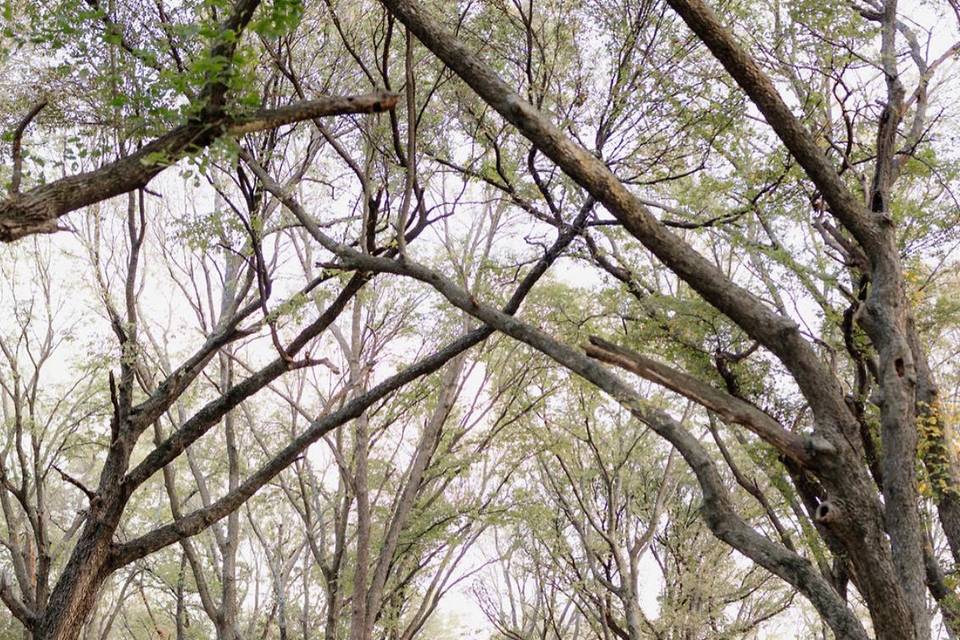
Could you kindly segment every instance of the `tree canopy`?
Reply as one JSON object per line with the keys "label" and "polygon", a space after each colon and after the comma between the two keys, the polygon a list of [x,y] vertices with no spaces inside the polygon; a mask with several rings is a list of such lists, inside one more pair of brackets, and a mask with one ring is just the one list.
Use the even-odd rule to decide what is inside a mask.
{"label": "tree canopy", "polygon": [[960,3],[892,0],[458,0],[55,0],[39,3],[7,0],[2,4],[0,216],[0,639],[68,640],[154,638],[407,640],[466,636],[501,640],[795,638],[927,640],[960,636],[960,444],[957,439],[960,209],[956,144]]}

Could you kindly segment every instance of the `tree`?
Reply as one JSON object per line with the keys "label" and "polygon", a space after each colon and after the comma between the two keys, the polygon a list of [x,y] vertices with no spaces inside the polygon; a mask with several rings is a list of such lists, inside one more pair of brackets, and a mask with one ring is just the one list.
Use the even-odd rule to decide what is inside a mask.
{"label": "tree", "polygon": [[[120,348],[99,397],[110,418],[95,489],[72,478],[90,502],[60,572],[1,589],[5,604],[35,638],[76,638],[108,577],[178,543],[196,578],[204,573],[187,540],[227,517],[226,549],[235,544],[242,506],[325,436],[349,422],[351,463],[341,465],[339,501],[357,500],[349,637],[363,640],[403,616],[405,598],[384,597],[384,568],[395,562],[399,530],[410,523],[437,441],[467,351],[498,332],[554,362],[557,385],[591,384],[676,450],[699,487],[703,520],[714,536],[757,566],[746,574],[765,586],[771,573],[806,599],[835,638],[927,639],[938,629],[960,633],[952,564],[960,560],[960,497],[950,412],[940,398],[937,333],[951,316],[923,321],[953,256],[936,246],[954,239],[953,159],[937,133],[951,121],[946,72],[960,44],[941,45],[922,10],[879,0],[840,6],[816,2],[730,4],[718,12],[700,0],[458,4],[395,0],[376,3],[216,1],[136,11],[137,4],[66,1],[39,8],[12,5],[5,20],[9,54],[55,52],[42,80],[52,89],[76,88],[62,107],[36,95],[24,100],[11,131],[10,193],[0,206],[0,238],[11,241],[58,229],[67,213],[87,208],[86,247],[106,318]],[[159,193],[146,186],[167,167],[187,159],[223,201],[212,216],[171,215],[186,231],[156,245],[222,251],[196,289],[195,303],[201,345],[163,363],[144,308],[152,230],[165,219],[148,200],[204,191],[165,182]],[[329,368],[330,333],[348,359],[341,402],[318,406],[311,423],[241,476],[231,422],[281,378]],[[455,338],[389,372],[360,363],[363,297],[404,278],[415,281]],[[398,496],[377,540],[371,500],[371,410],[409,383],[443,369],[435,406],[403,482],[380,485]],[[566,463],[578,459],[569,441],[557,461],[537,467],[592,565],[614,562],[623,549],[611,529],[603,552],[591,544],[585,525],[616,498],[593,504],[575,489],[609,463],[603,454],[578,469]],[[172,466],[221,422],[228,456],[223,495],[180,513]],[[301,542],[272,546],[255,516],[248,521],[270,568],[274,602],[287,630],[286,594]],[[629,578],[621,568],[608,585],[599,626],[643,637]],[[138,531],[136,492],[163,470],[171,521]],[[43,119],[63,140],[57,177],[24,151],[31,122]],[[24,461],[10,493],[28,519],[47,479]],[[493,210],[488,234],[467,234],[468,251],[451,251],[458,234],[431,233]],[[564,607],[589,593],[537,594],[558,626],[571,624]],[[110,244],[101,236],[109,197],[127,197]],[[592,287],[553,286],[549,269],[597,279]],[[960,12],[952,3],[929,21],[955,29]],[[628,372],[665,390],[669,402],[652,402],[650,388],[615,371]],[[533,249],[516,247],[510,224],[522,220]],[[354,313],[350,340],[333,330],[348,308]],[[674,594],[684,583],[675,566],[663,564]],[[531,570],[542,571],[554,550],[543,544]],[[592,404],[571,410],[573,424],[599,410]],[[682,536],[682,513],[663,526]],[[90,126],[75,116],[92,103]],[[70,139],[94,131],[95,144]],[[688,403],[688,421],[674,417]],[[90,36],[75,25],[97,25]]]}

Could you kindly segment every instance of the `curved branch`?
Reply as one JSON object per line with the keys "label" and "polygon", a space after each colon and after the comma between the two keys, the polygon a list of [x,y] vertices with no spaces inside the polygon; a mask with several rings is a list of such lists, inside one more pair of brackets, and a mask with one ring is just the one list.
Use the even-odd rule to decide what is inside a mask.
{"label": "curved branch", "polygon": [[12,150],[13,168],[11,182],[9,190],[11,194],[15,194],[19,192],[22,174],[22,137],[27,127],[30,123],[48,103],[47,99],[43,98],[33,106],[20,122],[14,131],[12,143]]}
{"label": "curved branch", "polygon": [[14,595],[6,578],[6,574],[0,574],[0,601],[4,604],[14,617],[22,623],[28,630],[32,630],[37,618],[36,614],[30,609]]}

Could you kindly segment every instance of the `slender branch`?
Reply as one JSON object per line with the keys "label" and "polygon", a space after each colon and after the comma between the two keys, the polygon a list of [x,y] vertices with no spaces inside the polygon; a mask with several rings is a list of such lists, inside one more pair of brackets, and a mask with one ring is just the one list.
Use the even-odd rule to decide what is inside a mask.
{"label": "slender branch", "polygon": [[65,472],[56,465],[52,465],[53,468],[65,481],[79,489],[84,493],[89,500],[93,501],[96,495],[95,492],[86,487],[82,482]]}
{"label": "slender branch", "polygon": [[334,321],[367,280],[363,274],[356,274],[345,286],[338,296],[322,314],[295,338],[282,356],[277,358],[248,378],[232,387],[220,396],[203,407],[145,457],[135,468],[128,472],[123,481],[127,491],[131,492],[155,473],[175,459],[191,444],[201,437],[228,412],[281,375],[291,370],[297,364],[292,362],[292,357],[323,331]]}
{"label": "slender branch", "polygon": [[23,624],[28,630],[32,630],[38,616],[15,596],[11,589],[5,573],[0,573],[0,601],[6,606],[13,616]]}
{"label": "slender branch", "polygon": [[100,13],[100,19],[104,26],[106,36],[112,36],[118,39],[118,45],[129,54],[147,66],[159,72],[163,69],[154,58],[145,51],[137,48],[128,38],[122,25],[112,19],[105,9],[101,5],[100,0],[86,0],[87,4]]}
{"label": "slender branch", "polygon": [[49,102],[44,98],[35,104],[19,123],[13,133],[12,148],[13,169],[9,193],[14,194],[19,193],[19,189],[22,175],[22,138],[27,127],[30,123]]}

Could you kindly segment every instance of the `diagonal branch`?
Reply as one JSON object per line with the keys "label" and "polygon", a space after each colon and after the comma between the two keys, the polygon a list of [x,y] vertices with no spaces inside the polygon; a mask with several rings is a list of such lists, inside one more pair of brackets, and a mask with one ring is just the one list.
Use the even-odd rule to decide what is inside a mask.
{"label": "diagonal branch", "polygon": [[149,397],[133,408],[140,429],[145,429],[147,425],[151,424],[179,398],[182,393],[200,374],[218,351],[223,347],[250,334],[251,330],[238,328],[239,323],[260,307],[259,302],[254,301],[238,311],[226,322],[211,334],[195,353],[174,370],[153,389]]}
{"label": "diagonal branch", "polygon": [[729,422],[742,425],[784,454],[805,467],[815,464],[815,453],[834,453],[833,447],[823,439],[807,438],[786,430],[772,417],[754,405],[718,389],[688,374],[592,335],[589,343],[583,347],[586,353],[591,357],[624,369],[682,395],[719,415]]}
{"label": "diagonal branch", "polygon": [[235,385],[199,410],[178,429],[151,451],[136,467],[129,471],[123,481],[127,492],[131,493],[151,476],[175,459],[190,445],[201,437],[232,409],[282,375],[296,366],[291,357],[305,347],[310,341],[328,328],[339,316],[348,303],[368,280],[364,274],[355,274],[347,283],[338,296],[317,319],[299,333],[282,355],[243,381]]}
{"label": "diagonal branch", "polygon": [[91,502],[95,499],[96,495],[94,491],[90,490],[83,482],[67,473],[54,463],[51,467],[61,476],[63,480],[81,490]]}
{"label": "diagonal branch", "polygon": [[355,96],[327,96],[274,109],[260,110],[248,115],[195,121],[177,127],[131,154],[92,171],[54,181],[21,194],[12,194],[0,204],[0,241],[8,242],[36,233],[49,233],[57,230],[57,218],[72,211],[144,186],[171,164],[203,149],[224,135],[238,135],[271,129],[313,118],[354,113],[375,113],[394,108],[398,97],[385,91]]}
{"label": "diagonal branch", "polygon": [[8,609],[14,617],[18,620],[29,630],[32,630],[37,618],[36,614],[30,609],[14,595],[6,578],[6,574],[0,572],[0,600]]}
{"label": "diagonal branch", "polygon": [[[262,0],[237,0],[231,14],[220,26],[216,41],[211,48],[209,54],[211,59],[232,61],[242,33],[252,18]],[[223,113],[229,85],[228,80],[233,70],[233,65],[229,64],[223,69],[216,69],[209,71],[200,94],[202,107],[201,120],[207,120],[220,117]]]}
{"label": "diagonal branch", "polygon": [[729,31],[721,23],[710,7],[701,0],[668,0],[669,4],[704,43],[757,107],[778,136],[820,191],[834,216],[847,228],[868,253],[874,253],[883,241],[876,226],[861,203],[846,187],[834,167],[816,144],[810,133],[794,115],[770,80],[751,56],[740,45]]}
{"label": "diagonal branch", "polygon": [[[363,413],[366,408],[411,381],[436,371],[449,361],[492,335],[494,329],[484,326],[465,334],[430,356],[396,374],[365,393],[356,397],[336,411],[315,420],[308,429],[239,486],[208,507],[196,511],[127,543],[115,547],[112,562],[115,567],[123,566],[164,547],[197,534],[238,508],[260,488],[293,462],[312,444],[334,429]],[[584,205],[572,225],[564,227],[553,244],[526,275],[500,312],[509,317],[519,309],[523,300],[548,269],[579,234],[593,207]],[[247,154],[241,155],[267,189],[298,217],[311,234],[323,244],[329,240],[296,201]],[[136,487],[155,471],[176,457],[173,450],[183,444],[173,440],[173,435],[127,476],[127,481]],[[390,264],[393,260],[378,258]]]}
{"label": "diagonal branch", "polygon": [[403,275],[431,285],[453,305],[494,329],[536,349],[607,393],[637,418],[677,448],[697,477],[704,500],[702,511],[705,521],[716,536],[763,567],[787,581],[807,597],[834,632],[837,638],[866,640],[867,636],[862,626],[835,591],[807,560],[755,531],[735,513],[724,484],[709,454],[694,436],[665,412],[653,409],[628,385],[594,360],[516,318],[479,302],[470,294],[436,271],[409,260],[402,262],[361,253],[329,239],[324,238],[349,268]]}
{"label": "diagonal branch", "polygon": [[790,371],[814,412],[817,425],[837,448],[849,446],[840,434],[856,435],[858,427],[844,400],[844,392],[803,336],[794,321],[771,310],[759,298],[734,282],[695,249],[664,226],[653,214],[612,172],[601,160],[573,141],[532,105],[524,100],[473,52],[462,43],[414,0],[380,0],[384,5],[438,57],[455,72],[485,101],[608,210],[624,227],[662,262],[707,301],[779,358]]}
{"label": "diagonal branch", "polygon": [[493,332],[483,327],[466,334],[430,356],[392,376],[367,392],[356,397],[347,403],[340,409],[315,420],[308,429],[235,489],[206,508],[202,508],[184,516],[178,520],[116,547],[113,553],[112,567],[117,568],[123,566],[176,542],[197,534],[237,509],[263,486],[296,460],[312,444],[334,429],[359,416],[371,405],[415,379],[434,372],[456,356],[482,341]]}

